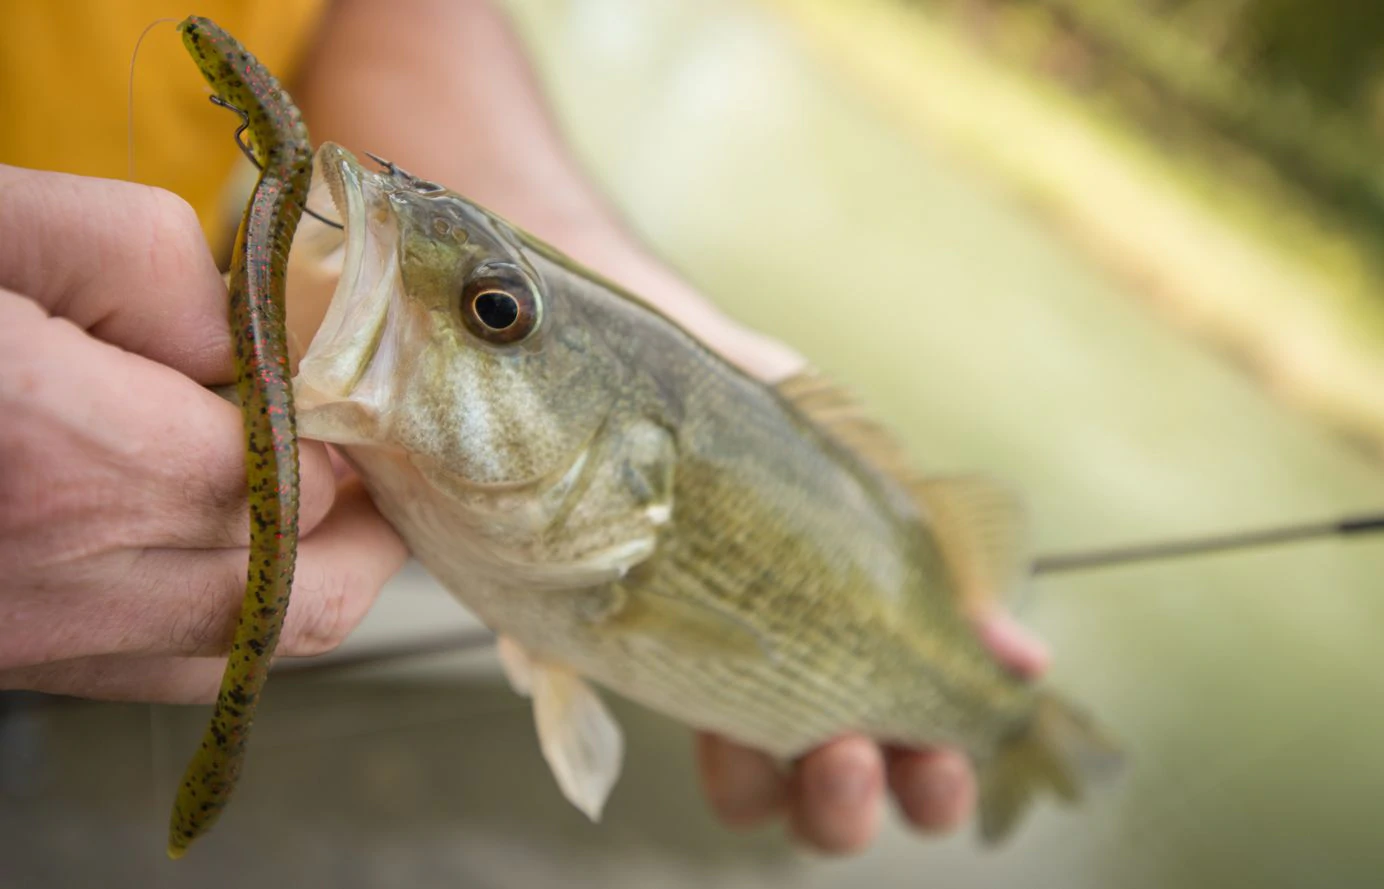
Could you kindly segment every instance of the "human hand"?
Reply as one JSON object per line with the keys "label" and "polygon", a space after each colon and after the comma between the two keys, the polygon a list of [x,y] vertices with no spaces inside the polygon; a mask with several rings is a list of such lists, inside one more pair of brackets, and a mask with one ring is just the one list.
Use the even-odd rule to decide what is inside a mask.
{"label": "human hand", "polygon": [[[968,761],[958,752],[945,749],[913,750],[881,747],[869,739],[854,735],[838,738],[806,754],[785,773],[767,755],[713,735],[698,735],[697,753],[704,790],[717,816],[730,827],[748,829],[785,817],[796,841],[820,852],[837,855],[858,853],[870,844],[878,831],[886,785],[907,823],[924,833],[949,833],[971,818],[976,800],[976,782]],[[1003,663],[1020,675],[1033,677],[1047,669],[1047,655],[1042,645],[997,608],[981,616],[976,623],[983,640]]]}
{"label": "human hand", "polygon": [[[27,689],[105,699],[182,702],[211,700],[218,685],[246,580],[248,521],[241,422],[237,409],[205,388],[234,380],[224,288],[192,209],[167,192],[136,185],[0,166],[0,441],[0,689]],[[300,545],[293,596],[278,654],[298,657],[331,650],[357,625],[383,584],[405,560],[405,548],[353,480],[340,482],[325,447],[305,440],[301,445]]]}

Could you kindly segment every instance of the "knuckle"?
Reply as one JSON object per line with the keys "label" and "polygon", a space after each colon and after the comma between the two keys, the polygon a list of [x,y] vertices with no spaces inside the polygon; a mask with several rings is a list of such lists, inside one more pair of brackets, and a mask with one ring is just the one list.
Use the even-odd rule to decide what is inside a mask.
{"label": "knuckle", "polygon": [[203,517],[185,522],[182,538],[190,543],[223,547],[243,547],[249,539],[249,497],[242,467],[228,464],[223,466],[217,456],[203,455],[205,470],[199,473],[178,467],[182,474],[179,480],[183,487],[184,504],[190,515]]}
{"label": "knuckle", "polygon": [[161,188],[152,187],[141,190],[146,202],[141,209],[146,213],[152,230],[159,239],[171,238],[181,242],[201,237],[201,224],[198,216],[191,204],[179,195]]}
{"label": "knuckle", "polygon": [[[215,559],[193,554],[170,566],[157,552],[146,551],[140,556],[138,576],[149,586],[161,590],[158,599],[168,603],[162,616],[169,647],[167,651],[150,651],[144,653],[195,656],[221,656],[229,651],[246,583],[246,562],[229,551]],[[150,615],[149,620],[159,620],[158,616]]]}
{"label": "knuckle", "polygon": [[206,581],[195,587],[188,597],[186,611],[173,625],[172,651],[196,655],[220,655],[228,652],[234,631],[235,617],[244,583],[244,578],[228,573],[219,579]]}
{"label": "knuckle", "polygon": [[193,207],[183,198],[172,192],[156,187],[141,188],[131,209],[146,240],[144,254],[147,259],[150,275],[149,280],[183,280],[209,252],[198,215]]}

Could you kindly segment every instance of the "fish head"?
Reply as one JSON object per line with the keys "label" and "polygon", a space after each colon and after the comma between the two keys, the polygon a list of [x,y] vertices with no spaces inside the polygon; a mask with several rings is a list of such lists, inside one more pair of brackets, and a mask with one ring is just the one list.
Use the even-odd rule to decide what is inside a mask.
{"label": "fish head", "polygon": [[511,490],[562,474],[588,445],[618,397],[619,363],[579,300],[512,225],[452,191],[388,165],[378,172],[364,168],[348,150],[328,142],[319,151],[315,168],[328,187],[344,226],[344,261],[336,289],[294,378],[299,434],[352,449],[375,448],[405,455],[432,487],[444,491]]}

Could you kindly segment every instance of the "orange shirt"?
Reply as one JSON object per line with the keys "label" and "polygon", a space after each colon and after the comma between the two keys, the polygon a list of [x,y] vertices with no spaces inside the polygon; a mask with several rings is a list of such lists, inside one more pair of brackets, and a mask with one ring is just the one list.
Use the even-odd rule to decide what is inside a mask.
{"label": "orange shirt", "polygon": [[[100,177],[130,179],[174,191],[194,206],[212,243],[224,241],[226,220],[237,218],[242,207],[227,207],[229,181],[240,153],[231,136],[239,123],[233,114],[208,102],[210,91],[185,50],[173,24],[189,13],[188,1],[150,0],[12,0],[6,3],[0,41],[0,163]],[[199,0],[194,9],[234,35],[285,83],[291,83],[329,0]],[[153,26],[141,44],[131,80],[131,59],[142,30],[162,17],[175,20]]]}

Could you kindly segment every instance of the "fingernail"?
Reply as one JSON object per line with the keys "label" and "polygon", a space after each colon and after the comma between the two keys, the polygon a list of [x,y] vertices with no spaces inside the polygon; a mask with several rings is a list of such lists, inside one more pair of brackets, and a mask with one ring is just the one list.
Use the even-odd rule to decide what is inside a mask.
{"label": "fingernail", "polygon": [[927,808],[950,808],[954,805],[960,794],[964,777],[958,764],[949,759],[933,763],[922,779],[918,793],[921,803]]}
{"label": "fingernail", "polygon": [[717,739],[705,741],[702,754],[708,795],[719,816],[734,826],[752,826],[778,812],[786,800],[786,779],[769,757]]}
{"label": "fingernail", "polygon": [[1031,678],[1045,672],[1048,666],[1049,655],[1045,645],[1009,615],[1001,610],[985,616],[979,627],[981,637],[989,649],[1012,671],[1026,678]]}
{"label": "fingernail", "polygon": [[974,803],[973,784],[969,768],[965,761],[951,754],[933,754],[912,758],[899,764],[896,771],[891,773],[891,786],[907,819],[918,829],[932,833],[945,832],[956,828],[970,816]]}
{"label": "fingernail", "polygon": [[854,854],[867,847],[877,832],[884,808],[878,804],[882,796],[884,772],[880,750],[862,737],[836,742],[808,755],[799,766],[801,793],[793,808],[792,828],[799,841],[821,853],[832,855]]}
{"label": "fingernail", "polygon": [[830,770],[826,770],[820,777],[817,790],[823,803],[835,806],[845,807],[860,805],[873,792],[876,781],[876,770],[870,760],[862,755],[840,756]]}

